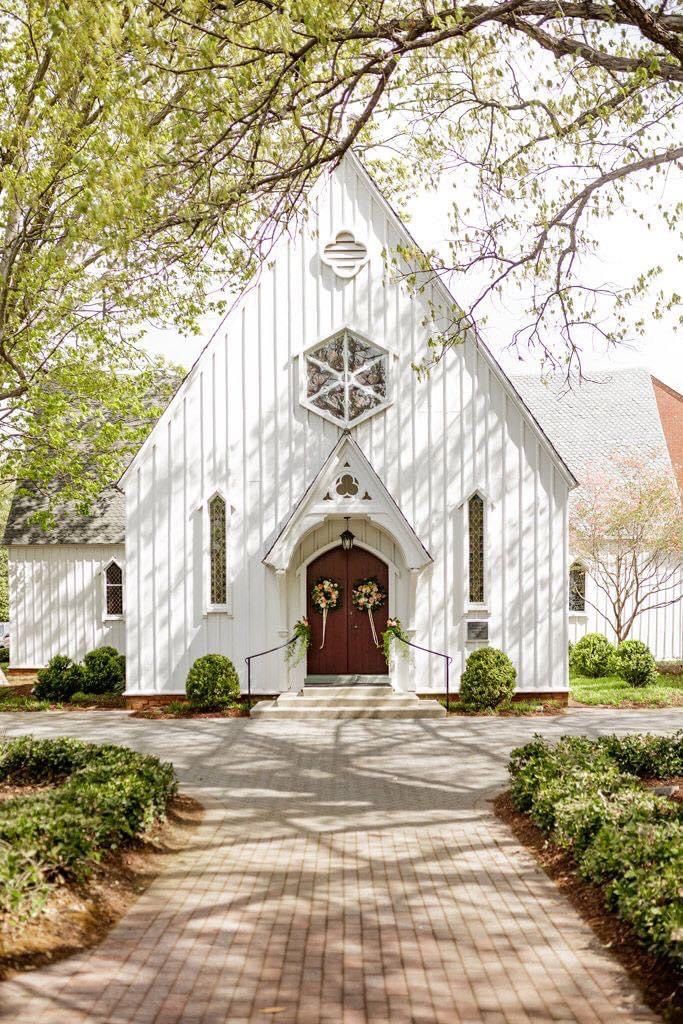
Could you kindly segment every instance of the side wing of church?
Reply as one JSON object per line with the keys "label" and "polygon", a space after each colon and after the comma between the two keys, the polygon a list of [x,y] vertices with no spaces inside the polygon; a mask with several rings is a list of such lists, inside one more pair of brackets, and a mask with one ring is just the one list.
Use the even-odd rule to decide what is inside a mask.
{"label": "side wing of church", "polygon": [[[279,650],[253,662],[253,693],[274,694],[320,679],[387,676],[395,689],[430,693],[444,690],[444,652],[452,656],[454,689],[469,653],[481,645],[500,647],[513,660],[521,693],[567,693],[568,575],[567,507],[574,477],[491,355],[474,335],[450,350],[422,381],[413,369],[428,353],[435,320],[454,302],[437,281],[415,294],[385,264],[383,252],[415,243],[353,154],[314,190],[310,214],[276,249],[227,321],[225,332],[207,347],[119,483],[125,495],[125,551],[116,547],[124,594],[120,617],[127,656],[127,693],[134,698],[184,694],[187,671],[198,656],[213,652],[229,655],[245,683],[245,658],[285,643],[297,619],[308,614],[314,633],[307,659],[292,669]],[[105,616],[111,592],[108,551],[103,551],[96,569],[97,607],[78,594],[78,572],[65,600],[73,620]],[[399,618],[413,642],[438,654],[420,652],[388,669],[376,641],[389,616]],[[53,646],[16,646],[15,668],[37,667],[58,651],[80,658],[82,642],[71,643],[67,634],[52,629]],[[371,579],[386,598],[371,617],[353,599],[360,584]],[[337,605],[322,616],[310,596],[319,580],[331,580],[339,594]],[[37,577],[17,577],[17,591],[35,589]],[[30,631],[27,618],[12,625],[17,635]]]}

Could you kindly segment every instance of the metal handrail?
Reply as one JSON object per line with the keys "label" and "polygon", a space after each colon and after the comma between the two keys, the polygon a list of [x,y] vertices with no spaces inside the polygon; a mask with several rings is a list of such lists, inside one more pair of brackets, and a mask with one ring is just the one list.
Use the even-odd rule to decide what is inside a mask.
{"label": "metal handrail", "polygon": [[453,657],[445,653],[436,651],[414,643],[408,640],[401,641],[409,646],[422,651],[445,659],[446,693],[446,710],[448,714],[450,703],[449,692],[450,665],[453,661]]}
{"label": "metal handrail", "polygon": [[283,649],[289,646],[297,640],[296,635],[284,643],[272,648],[247,657],[245,661],[247,665],[248,703],[249,712],[251,710],[252,705],[251,690],[251,661],[266,655]]}
{"label": "metal handrail", "polygon": [[[407,640],[402,640],[406,645],[429,654],[445,659],[446,693],[446,709],[448,713],[450,703],[449,694],[450,665],[453,661],[453,657],[445,653],[436,651],[422,646]],[[247,667],[248,707],[251,712],[252,703],[251,690],[251,661],[261,657],[284,649],[289,646],[297,640],[296,635],[284,643],[280,645],[247,657],[245,660]]]}

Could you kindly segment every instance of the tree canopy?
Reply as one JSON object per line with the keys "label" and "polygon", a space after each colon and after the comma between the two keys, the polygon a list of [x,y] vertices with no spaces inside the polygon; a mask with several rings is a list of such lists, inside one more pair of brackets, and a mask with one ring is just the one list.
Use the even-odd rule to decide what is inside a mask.
{"label": "tree canopy", "polygon": [[[683,9],[675,3],[622,0],[557,4],[544,0],[513,0],[455,5],[399,0],[230,0],[5,0],[0,7],[0,450],[6,479],[22,469],[39,479],[54,458],[56,430],[65,451],[77,452],[95,436],[85,409],[100,408],[97,431],[110,424],[102,447],[117,452],[122,407],[142,399],[162,367],[149,361],[139,343],[149,323],[170,323],[190,332],[203,310],[223,311],[226,291],[242,285],[293,213],[313,178],[354,145],[368,154],[384,184],[398,196],[417,180],[436,183],[444,171],[468,181],[474,198],[470,210],[453,205],[451,253],[436,269],[461,275],[486,272],[479,294],[456,311],[447,331],[434,338],[435,355],[483,318],[493,295],[529,288],[528,314],[517,335],[570,369],[587,330],[617,341],[637,329],[628,313],[627,299],[651,286],[657,317],[680,300],[655,291],[656,268],[646,267],[631,289],[610,295],[609,286],[586,274],[582,258],[595,245],[600,221],[628,202],[630,182],[646,189],[679,172],[683,151],[679,118],[683,77]],[[653,213],[679,238],[681,205],[658,189]],[[420,253],[402,253],[389,260],[394,273],[420,265]]]}

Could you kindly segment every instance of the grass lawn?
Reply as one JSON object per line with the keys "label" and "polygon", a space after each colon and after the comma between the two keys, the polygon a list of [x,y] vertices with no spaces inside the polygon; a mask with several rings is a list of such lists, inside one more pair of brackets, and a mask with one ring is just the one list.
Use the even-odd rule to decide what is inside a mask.
{"label": "grass lawn", "polygon": [[656,684],[644,687],[633,687],[617,676],[594,678],[572,676],[570,680],[571,698],[576,701],[588,705],[605,705],[615,707],[642,706],[655,707],[683,706],[683,676],[663,675],[659,674]]}

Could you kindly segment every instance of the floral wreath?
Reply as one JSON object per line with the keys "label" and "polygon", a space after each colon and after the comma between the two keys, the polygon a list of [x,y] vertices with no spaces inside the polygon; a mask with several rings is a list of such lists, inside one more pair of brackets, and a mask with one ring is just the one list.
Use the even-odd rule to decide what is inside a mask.
{"label": "floral wreath", "polygon": [[311,589],[311,600],[314,607],[322,616],[322,642],[319,649],[324,648],[328,612],[335,610],[341,605],[342,587],[338,581],[332,578],[320,577]]}
{"label": "floral wreath", "polygon": [[373,613],[375,609],[382,607],[385,603],[387,596],[386,590],[381,585],[375,577],[358,581],[354,586],[352,592],[352,601],[354,606],[361,611],[367,611],[370,624],[373,641],[376,647],[380,646],[374,622]]}

